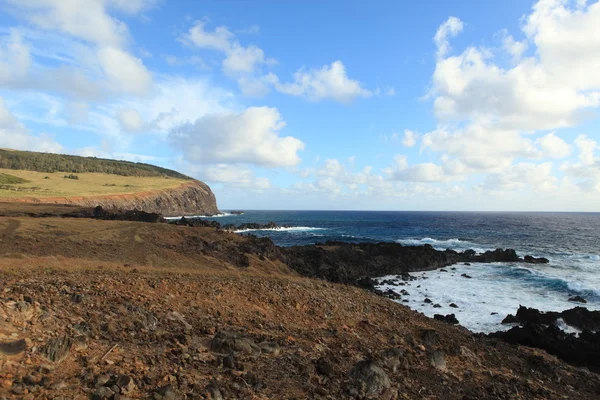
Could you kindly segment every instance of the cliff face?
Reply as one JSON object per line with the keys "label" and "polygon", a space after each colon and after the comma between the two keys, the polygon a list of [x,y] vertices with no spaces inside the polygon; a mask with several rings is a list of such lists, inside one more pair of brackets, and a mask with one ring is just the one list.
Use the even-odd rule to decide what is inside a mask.
{"label": "cliff face", "polygon": [[129,194],[74,197],[32,198],[18,199],[17,202],[76,205],[86,207],[95,207],[99,205],[106,209],[137,210],[159,213],[166,217],[186,215],[214,215],[220,212],[217,207],[215,196],[208,185],[199,181],[192,181],[175,188]]}

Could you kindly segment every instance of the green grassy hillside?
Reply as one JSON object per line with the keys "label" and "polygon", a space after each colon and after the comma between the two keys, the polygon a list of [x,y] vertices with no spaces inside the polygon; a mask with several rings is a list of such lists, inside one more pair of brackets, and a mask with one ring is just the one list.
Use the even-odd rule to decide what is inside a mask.
{"label": "green grassy hillside", "polygon": [[183,179],[190,179],[190,178],[178,172],[164,168],[148,164],[97,158],[45,153],[0,149],[0,168],[5,169],[34,171],[50,173],[59,172],[63,172],[71,174],[84,173],[100,173],[124,176],[141,177],[169,177]]}
{"label": "green grassy hillside", "polygon": [[23,198],[73,197],[83,196],[131,194],[166,189],[175,188],[192,179],[175,171],[147,164],[96,158],[0,149],[0,200],[10,201]]}

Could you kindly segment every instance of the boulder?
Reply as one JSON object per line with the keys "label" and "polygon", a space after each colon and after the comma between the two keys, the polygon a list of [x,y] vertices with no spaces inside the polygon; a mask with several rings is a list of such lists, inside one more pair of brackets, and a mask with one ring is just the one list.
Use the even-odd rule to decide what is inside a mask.
{"label": "boulder", "polygon": [[575,302],[584,303],[584,304],[588,302],[582,297],[580,296],[575,296],[570,298],[569,297],[568,301]]}
{"label": "boulder", "polygon": [[391,387],[391,383],[390,379],[383,369],[375,364],[372,360],[365,360],[357,363],[350,371],[349,376],[356,381],[357,381],[367,396],[379,396]]}
{"label": "boulder", "polygon": [[434,314],[434,319],[454,325],[459,324],[459,322],[454,314],[443,315],[439,314]]}

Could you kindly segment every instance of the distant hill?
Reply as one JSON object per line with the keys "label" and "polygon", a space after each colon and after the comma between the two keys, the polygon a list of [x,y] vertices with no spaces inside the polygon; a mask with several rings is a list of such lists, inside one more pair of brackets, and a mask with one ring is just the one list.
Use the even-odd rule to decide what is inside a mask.
{"label": "distant hill", "polygon": [[123,176],[146,177],[169,177],[181,179],[192,179],[187,176],[178,172],[149,164],[98,158],[94,157],[85,157],[69,155],[0,149],[0,168],[16,170],[25,170],[50,173],[58,172],[73,173],[86,173],[90,172],[110,174]]}
{"label": "distant hill", "polygon": [[219,213],[214,195],[208,185],[175,171],[147,164],[96,158],[0,149],[0,202],[56,204],[64,204],[94,207],[98,205],[111,209],[135,209],[160,213],[166,216],[195,215],[211,215]]}

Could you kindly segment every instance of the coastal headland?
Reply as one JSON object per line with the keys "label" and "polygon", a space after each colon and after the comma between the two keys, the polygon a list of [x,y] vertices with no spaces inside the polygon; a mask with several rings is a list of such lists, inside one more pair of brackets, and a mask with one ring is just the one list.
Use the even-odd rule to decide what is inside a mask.
{"label": "coastal headland", "polygon": [[543,350],[511,344],[497,338],[473,334],[466,329],[426,317],[358,286],[372,287],[369,278],[394,273],[409,280],[411,270],[448,266],[454,262],[518,260],[524,262],[544,262],[520,257],[508,249],[482,255],[435,250],[429,247],[331,242],[294,248],[276,247],[270,239],[236,234],[211,222],[181,221],[163,223],[160,215],[71,206],[6,203],[0,213],[0,398],[18,398],[291,399],[481,399],[518,398],[527,399],[598,398],[600,382],[593,365],[565,362]]}

